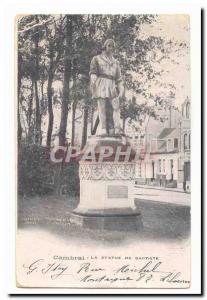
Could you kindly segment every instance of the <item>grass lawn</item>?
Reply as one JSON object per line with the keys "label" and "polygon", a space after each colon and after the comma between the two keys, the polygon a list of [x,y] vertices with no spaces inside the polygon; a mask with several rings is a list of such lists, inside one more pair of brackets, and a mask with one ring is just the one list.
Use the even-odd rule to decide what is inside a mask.
{"label": "grass lawn", "polygon": [[152,201],[146,200],[136,200],[136,204],[140,209],[142,213],[142,218],[144,227],[141,232],[121,232],[101,231],[82,228],[70,223],[70,213],[78,205],[78,199],[73,197],[66,196],[62,196],[58,198],[54,196],[37,196],[33,197],[19,197],[18,204],[18,227],[22,229],[25,228],[30,228],[32,229],[39,228],[47,230],[63,238],[77,238],[101,240],[106,242],[113,243],[121,242],[125,239],[131,238],[133,239],[137,238],[145,240],[181,241],[189,237],[190,230],[190,207]]}

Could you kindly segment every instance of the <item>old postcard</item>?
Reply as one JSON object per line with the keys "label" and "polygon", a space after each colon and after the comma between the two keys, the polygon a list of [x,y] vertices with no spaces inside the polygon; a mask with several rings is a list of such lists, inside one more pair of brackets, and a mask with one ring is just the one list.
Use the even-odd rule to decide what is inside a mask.
{"label": "old postcard", "polygon": [[16,16],[17,56],[18,149],[17,176],[18,187],[16,245],[16,285],[20,288],[34,288],[117,289],[188,289],[191,285],[191,107],[191,90],[190,33],[191,29],[190,16],[186,14],[28,14]]}

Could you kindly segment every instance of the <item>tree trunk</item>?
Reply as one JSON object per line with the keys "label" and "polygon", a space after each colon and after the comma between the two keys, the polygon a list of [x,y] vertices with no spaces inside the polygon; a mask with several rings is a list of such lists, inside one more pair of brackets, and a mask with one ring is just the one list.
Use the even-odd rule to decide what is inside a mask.
{"label": "tree trunk", "polygon": [[125,126],[126,120],[124,116],[123,118],[122,129],[124,133],[125,131]]}
{"label": "tree trunk", "polygon": [[75,140],[75,119],[76,115],[77,101],[75,98],[74,101],[72,105],[72,132],[71,141],[71,145],[74,146]]}
{"label": "tree trunk", "polygon": [[20,118],[19,105],[18,106],[18,146],[20,146],[22,134],[22,130]]}
{"label": "tree trunk", "polygon": [[35,91],[35,100],[36,106],[35,121],[36,119],[35,128],[35,142],[36,144],[40,144],[41,136],[40,138],[41,132],[41,119],[40,112],[39,99],[38,90],[37,81],[36,78],[34,83]]}
{"label": "tree trunk", "polygon": [[[59,133],[59,145],[61,146],[65,146],[66,144],[66,137],[67,123],[69,104],[69,83],[71,76],[72,71],[71,68],[72,67],[71,60],[71,56],[70,56],[72,45],[72,17],[68,15],[66,17],[66,26],[65,37],[66,41],[64,57],[64,69],[63,90],[63,96],[61,110],[61,117]],[[60,194],[62,181],[64,167],[65,161],[65,157],[62,162],[58,167],[57,177],[56,182],[55,192],[58,196]]]}
{"label": "tree trunk", "polygon": [[69,100],[69,83],[71,76],[71,58],[70,56],[72,44],[72,17],[67,15],[66,20],[66,46],[65,51],[64,66],[64,70],[63,91],[63,96],[61,110],[61,118],[59,134],[59,145],[64,146],[66,143],[66,134],[67,124]]}
{"label": "tree trunk", "polygon": [[31,88],[31,92],[29,101],[28,112],[28,137],[27,139],[29,144],[31,141],[32,135],[31,124],[32,112],[33,98],[34,86],[34,82],[32,78]]}
{"label": "tree trunk", "polygon": [[48,107],[49,121],[47,135],[47,146],[50,147],[51,145],[51,140],[53,128],[53,124],[54,118],[53,109],[52,98],[53,94],[52,89],[53,76],[51,73],[48,78],[47,94],[48,100]]}
{"label": "tree trunk", "polygon": [[19,109],[20,105],[20,92],[21,88],[22,74],[21,70],[22,62],[22,56],[19,52],[18,57],[18,113],[17,111],[18,115],[18,146],[20,146],[22,135],[22,128],[20,118],[20,113]]}
{"label": "tree trunk", "polygon": [[82,149],[85,145],[87,141],[87,130],[89,110],[89,108],[87,104],[85,104],[83,118],[83,125],[82,138],[82,142],[81,147]]}
{"label": "tree trunk", "polygon": [[99,118],[99,116],[97,116],[94,127],[93,127],[92,131],[92,135],[95,135],[100,121]]}
{"label": "tree trunk", "polygon": [[[40,108],[39,99],[38,88],[39,70],[39,34],[37,31],[34,36],[35,52],[35,78],[34,82],[35,94],[36,112],[35,117],[36,124],[35,122],[35,142],[36,144],[40,144],[41,140],[41,121]],[[36,23],[39,23],[38,17],[36,15]]]}

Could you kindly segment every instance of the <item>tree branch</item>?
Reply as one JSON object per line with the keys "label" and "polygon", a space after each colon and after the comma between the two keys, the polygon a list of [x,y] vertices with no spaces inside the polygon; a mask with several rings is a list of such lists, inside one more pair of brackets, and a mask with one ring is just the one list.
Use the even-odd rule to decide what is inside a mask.
{"label": "tree branch", "polygon": [[[49,20],[45,20],[37,24],[34,24],[34,22],[32,22],[28,24],[27,24],[26,28],[22,29],[23,30],[19,30],[17,31],[21,34],[33,29],[37,27],[39,27],[45,25],[47,23],[54,22],[54,20],[50,19]],[[33,24],[35,25],[30,25]],[[29,24],[29,28],[28,26]]]}

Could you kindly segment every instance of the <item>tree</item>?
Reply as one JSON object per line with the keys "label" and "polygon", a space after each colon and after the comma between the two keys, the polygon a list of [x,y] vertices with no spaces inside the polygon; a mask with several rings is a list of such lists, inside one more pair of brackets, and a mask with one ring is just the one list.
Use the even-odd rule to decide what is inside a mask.
{"label": "tree", "polygon": [[[18,91],[19,97],[18,132],[24,134],[30,132],[34,136],[31,140],[37,143],[41,143],[42,119],[46,113],[48,118],[47,139],[46,144],[50,147],[53,130],[55,100],[53,96],[59,93],[53,84],[57,79],[63,86],[60,104],[61,116],[58,132],[60,145],[66,145],[68,116],[70,109],[72,114],[71,143],[75,142],[77,111],[81,111],[84,125],[90,118],[92,132],[97,126],[97,122],[93,122],[95,103],[91,101],[90,93],[86,88],[89,84],[89,70],[92,57],[100,53],[103,42],[108,38],[113,38],[117,46],[116,58],[120,61],[123,79],[127,89],[137,99],[135,104],[128,95],[121,105],[123,124],[124,129],[126,119],[139,119],[143,108],[141,104],[145,103],[146,115],[151,112],[153,106],[160,105],[160,101],[164,103],[170,91],[175,94],[175,87],[171,84],[163,84],[162,77],[164,70],[160,69],[160,63],[165,60],[177,64],[171,58],[171,54],[174,50],[179,57],[187,46],[183,43],[167,40],[157,36],[142,36],[142,25],[151,24],[156,21],[157,16],[152,15],[39,15],[29,15],[21,18],[18,23],[19,37],[19,60],[21,54],[21,62],[19,64]],[[87,129],[85,125],[82,131],[82,145],[87,141]],[[161,91],[155,93],[151,87],[157,85],[157,91]]]}
{"label": "tree", "polygon": [[34,90],[34,82],[32,79],[31,84],[31,93],[29,101],[28,110],[27,116],[28,132],[28,136],[27,134],[28,140],[28,142],[29,144],[32,139],[32,112],[33,106]]}
{"label": "tree", "polygon": [[[35,94],[36,110],[36,114],[35,112],[36,118],[36,123],[35,130],[36,128],[35,137],[35,143],[37,144],[41,144],[41,118],[40,109],[39,96],[38,89],[39,71],[39,42],[40,40],[39,31],[36,31],[33,36],[34,38],[34,46],[35,62],[34,81]],[[35,15],[35,20],[37,25],[39,23],[39,19],[37,15]]]}
{"label": "tree", "polygon": [[[29,15],[20,19],[18,23],[19,37],[19,41],[22,41],[19,44],[18,53],[22,55],[22,65],[23,73],[22,78],[27,81],[31,81],[34,85],[35,111],[35,122],[34,139],[34,143],[41,144],[42,137],[41,126],[41,114],[42,116],[41,108],[43,107],[39,93],[39,81],[42,74],[41,57],[42,59],[43,54],[42,52],[43,48],[40,44],[44,36],[44,32],[43,32],[41,27],[45,20],[49,18],[41,15]],[[31,100],[34,100],[30,98],[25,100],[27,108],[32,106]],[[29,114],[32,112],[29,110]],[[24,110],[27,115],[25,108]],[[32,118],[27,118],[28,120]]]}
{"label": "tree", "polygon": [[52,86],[55,74],[56,71],[61,58],[62,58],[63,51],[63,47],[59,47],[63,42],[64,38],[63,31],[63,24],[64,18],[60,17],[58,21],[56,23],[55,19],[52,27],[51,24],[45,24],[47,46],[46,46],[48,58],[49,62],[48,61],[47,74],[48,79],[47,82],[47,88],[48,110],[49,120],[47,134],[47,139],[46,143],[49,148],[51,145],[51,139],[53,128],[54,115],[53,112],[53,91]]}
{"label": "tree", "polygon": [[61,117],[59,133],[59,145],[65,145],[66,143],[66,134],[67,122],[69,106],[69,82],[71,78],[72,72],[71,68],[72,68],[71,54],[72,50],[73,27],[73,16],[67,15],[66,18],[65,40],[66,44],[65,46],[64,61],[64,66],[63,87],[63,96],[61,110]]}
{"label": "tree", "polygon": [[18,113],[17,111],[18,117],[18,145],[20,145],[21,141],[22,133],[22,129],[20,117],[20,95],[22,79],[22,72],[23,74],[22,65],[22,57],[21,53],[18,53]]}
{"label": "tree", "polygon": [[77,81],[76,76],[77,75],[73,74],[73,84],[72,95],[73,93],[72,98],[73,98],[72,109],[72,122],[71,127],[72,125],[71,141],[71,145],[74,146],[75,142],[75,134],[76,112],[78,101],[77,89],[78,89]]}

